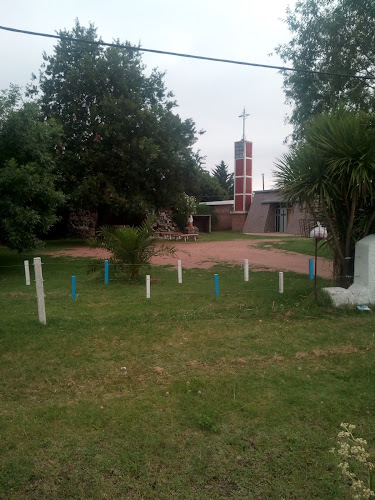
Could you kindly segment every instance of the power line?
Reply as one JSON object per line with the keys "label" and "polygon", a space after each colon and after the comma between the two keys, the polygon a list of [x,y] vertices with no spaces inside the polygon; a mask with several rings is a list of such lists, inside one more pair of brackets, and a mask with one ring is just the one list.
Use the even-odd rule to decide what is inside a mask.
{"label": "power line", "polygon": [[366,76],[336,73],[298,68],[292,68],[280,66],[262,64],[218,58],[194,55],[154,49],[150,49],[139,47],[121,44],[79,39],[72,37],[35,32],[8,27],[0,26],[1,31],[2,30],[29,35],[44,37],[89,44],[119,48],[140,52],[144,52],[188,58],[213,62],[217,62],[270,69],[274,69],[282,71],[288,71],[335,77],[340,77],[367,80],[375,80],[375,76]]}

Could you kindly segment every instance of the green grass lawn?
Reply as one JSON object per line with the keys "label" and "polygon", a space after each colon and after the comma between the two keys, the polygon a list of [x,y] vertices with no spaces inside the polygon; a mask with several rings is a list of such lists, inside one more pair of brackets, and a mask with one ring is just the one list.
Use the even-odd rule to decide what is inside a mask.
{"label": "green grass lawn", "polygon": [[[285,237],[280,239],[280,241],[268,241],[260,242],[258,246],[260,248],[268,249],[275,248],[299,253],[314,256],[315,254],[315,238],[289,237]],[[318,257],[322,257],[331,259],[333,258],[331,249],[327,245],[324,241],[318,241]]]}
{"label": "green grass lawn", "polygon": [[[266,234],[262,235],[250,234],[245,234],[241,232],[225,231],[214,231],[210,233],[201,233],[199,237],[199,242],[220,241],[230,241],[239,239],[248,240],[263,240],[271,237]],[[279,239],[283,240],[289,237],[282,236],[272,236],[272,239]]]}
{"label": "green grass lawn", "polygon": [[[178,284],[175,268],[151,268],[151,299],[145,299],[144,275],[139,284],[131,284],[112,276],[107,287],[100,278],[87,274],[88,259],[42,257],[46,300],[47,326],[39,325],[34,286],[25,286],[23,263],[25,257],[0,248],[0,347],[1,353],[0,498],[30,499],[165,499],[350,499],[349,488],[339,476],[336,459],[330,452],[341,422],[356,423],[359,433],[375,451],[374,348],[374,314],[350,310],[333,310],[321,296],[319,304],[313,303],[312,282],[305,276],[285,272],[285,294],[278,294],[278,273],[254,272],[245,284],[241,267],[218,266],[209,270],[183,270],[183,284]],[[77,301],[71,300],[71,275],[77,276]],[[214,273],[220,274],[220,297],[214,295]]]}

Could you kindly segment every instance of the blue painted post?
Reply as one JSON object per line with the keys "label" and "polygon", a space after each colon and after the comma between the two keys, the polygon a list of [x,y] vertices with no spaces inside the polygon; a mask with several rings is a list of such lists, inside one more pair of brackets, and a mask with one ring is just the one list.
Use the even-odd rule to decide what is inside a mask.
{"label": "blue painted post", "polygon": [[219,278],[218,274],[214,274],[215,291],[215,296],[219,296]]}
{"label": "blue painted post", "polygon": [[315,259],[311,258],[309,260],[309,279],[312,280],[314,279],[314,260]]}
{"label": "blue painted post", "polygon": [[76,300],[76,276],[72,276],[72,299],[75,300]]}
{"label": "blue painted post", "polygon": [[108,284],[109,282],[109,265],[108,260],[105,260],[105,284]]}

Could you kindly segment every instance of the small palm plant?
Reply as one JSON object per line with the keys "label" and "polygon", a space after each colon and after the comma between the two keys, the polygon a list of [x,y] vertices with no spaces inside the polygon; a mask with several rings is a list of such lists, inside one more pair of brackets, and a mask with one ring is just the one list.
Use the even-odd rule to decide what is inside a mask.
{"label": "small palm plant", "polygon": [[159,243],[159,239],[153,235],[152,231],[153,217],[149,216],[140,226],[119,228],[117,229],[110,226],[101,226],[99,234],[97,238],[91,238],[88,242],[90,246],[103,247],[110,251],[112,255],[110,262],[116,270],[122,272],[129,279],[134,280],[138,278],[140,270],[144,266],[149,266],[152,256],[172,254],[176,251],[173,247]]}

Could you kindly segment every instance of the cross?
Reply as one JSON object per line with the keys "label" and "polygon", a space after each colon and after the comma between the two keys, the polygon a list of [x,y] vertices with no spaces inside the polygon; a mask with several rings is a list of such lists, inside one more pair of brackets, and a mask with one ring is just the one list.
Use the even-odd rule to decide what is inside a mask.
{"label": "cross", "polygon": [[244,106],[243,112],[239,117],[243,118],[243,136],[242,140],[246,140],[245,133],[245,121],[248,116],[250,116],[250,114],[246,114],[245,108]]}

